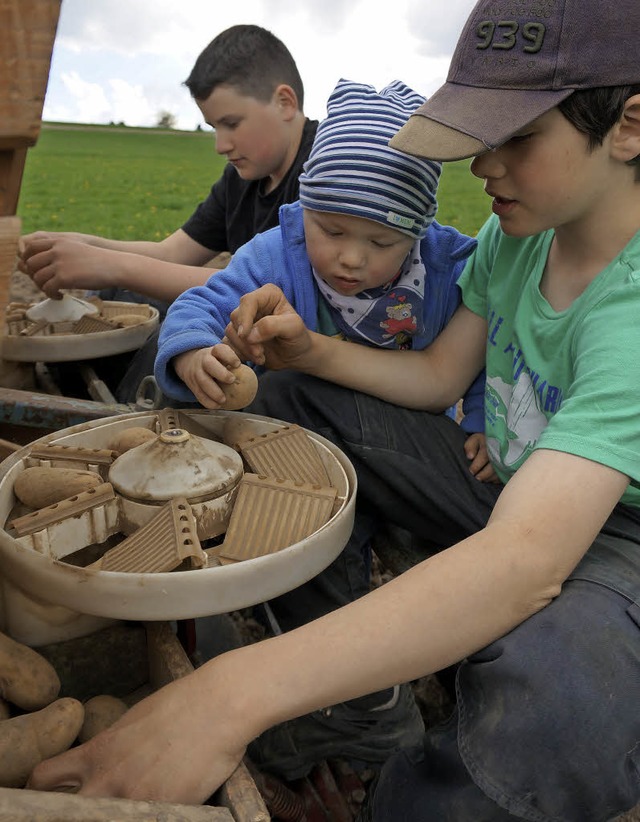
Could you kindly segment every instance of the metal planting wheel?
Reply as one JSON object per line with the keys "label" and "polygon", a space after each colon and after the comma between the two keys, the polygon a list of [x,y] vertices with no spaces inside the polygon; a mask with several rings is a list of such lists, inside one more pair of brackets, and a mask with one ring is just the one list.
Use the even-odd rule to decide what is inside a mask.
{"label": "metal planting wheel", "polygon": [[0,570],[4,580],[5,622],[10,621],[13,635],[20,635],[19,623],[42,604],[42,619],[64,624],[66,612],[112,619],[153,620],[181,619],[232,611],[270,599],[309,580],[329,564],[344,547],[352,529],[356,480],[352,465],[332,443],[297,426],[241,412],[168,409],[117,416],[78,425],[37,440],[6,459],[0,466]]}
{"label": "metal planting wheel", "polygon": [[[3,360],[28,362],[59,362],[92,359],[138,349],[159,325],[159,312],[154,306],[144,304],[104,301],[96,297],[84,301],[67,294],[60,300],[45,300],[39,303],[10,303],[6,311],[6,324],[7,332],[3,340]],[[91,310],[73,310],[82,304]]]}

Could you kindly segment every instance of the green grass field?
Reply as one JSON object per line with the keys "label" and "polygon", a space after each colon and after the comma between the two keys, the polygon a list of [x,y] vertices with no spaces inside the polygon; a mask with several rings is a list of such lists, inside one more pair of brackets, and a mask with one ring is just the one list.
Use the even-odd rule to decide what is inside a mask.
{"label": "green grass field", "polygon": [[[210,132],[171,132],[115,128],[82,128],[48,127],[44,125],[35,147],[28,152],[18,208],[25,234],[37,230],[79,231],[122,239],[161,239],[178,228],[207,194],[211,185],[222,172],[225,160],[215,153],[215,142]],[[470,174],[467,161],[445,165],[440,187],[438,221],[453,225],[461,231],[475,235],[489,213],[489,198],[482,192],[482,184]]]}

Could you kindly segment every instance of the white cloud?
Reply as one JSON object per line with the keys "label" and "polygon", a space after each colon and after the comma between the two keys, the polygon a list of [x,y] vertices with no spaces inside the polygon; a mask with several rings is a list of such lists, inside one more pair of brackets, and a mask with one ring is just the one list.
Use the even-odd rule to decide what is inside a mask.
{"label": "white cloud", "polygon": [[243,0],[243,4],[214,2],[207,0],[113,0],[63,0],[43,118],[87,122],[125,122],[130,125],[154,125],[161,110],[173,112],[180,128],[194,129],[202,118],[182,84],[200,51],[222,30],[237,23],[254,23],[270,29],[287,44],[299,66],[305,86],[305,112],[314,119],[324,117],[326,100],[340,76],[381,87],[397,78],[424,94],[431,94],[444,80],[457,37],[474,0],[447,0],[446,14],[442,3],[426,0],[399,0],[383,5],[364,0],[264,0]]}
{"label": "white cloud", "polygon": [[419,44],[417,51],[418,55],[450,59],[463,26],[468,15],[475,4],[472,0],[446,0],[446,14],[440,3],[428,2],[421,0],[409,0],[406,14],[408,22]]}
{"label": "white cloud", "polygon": [[84,81],[76,71],[72,71],[62,74],[62,82],[69,95],[69,105],[74,107],[83,114],[86,122],[100,122],[109,112],[111,107],[104,89],[100,84]]}
{"label": "white cloud", "polygon": [[156,124],[158,111],[146,96],[143,87],[138,84],[133,84],[118,78],[109,80],[110,95],[113,109],[119,112],[119,119],[128,125],[138,124],[139,125],[152,126]]}

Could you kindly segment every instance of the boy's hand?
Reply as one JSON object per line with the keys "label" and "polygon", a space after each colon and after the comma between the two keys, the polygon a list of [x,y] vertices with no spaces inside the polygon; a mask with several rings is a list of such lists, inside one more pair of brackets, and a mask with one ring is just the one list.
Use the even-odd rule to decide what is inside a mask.
{"label": "boy's hand", "polygon": [[501,483],[493,468],[488,456],[486,445],[486,439],[484,433],[473,433],[465,441],[464,449],[467,457],[471,462],[470,471],[480,482],[488,482],[496,484]]}
{"label": "boy's hand", "polygon": [[290,368],[303,371],[306,359],[311,359],[312,343],[311,334],[305,326],[302,319],[287,300],[280,288],[272,284],[268,284],[244,295],[240,300],[239,306],[232,312],[225,334],[231,346],[246,359],[274,370]]}
{"label": "boy's hand", "polygon": [[[222,710],[211,704],[205,689],[194,675],[190,675],[171,683],[135,705],[113,726],[84,744],[39,764],[29,778],[28,788],[35,790],[71,790],[87,797],[119,797],[186,804],[201,804],[228,778],[242,760],[244,749],[238,724],[232,723]],[[226,709],[226,702],[221,699],[219,704]]]}
{"label": "boy's hand", "polygon": [[86,244],[62,235],[39,232],[22,237],[19,244],[19,257],[18,268],[32,279],[35,284],[49,297],[58,298],[62,296],[61,289],[81,288],[88,289],[100,289],[116,285],[113,272],[114,267],[113,252]]}
{"label": "boy's hand", "polygon": [[174,369],[179,378],[186,384],[193,393],[200,404],[206,408],[213,409],[224,407],[226,398],[220,384],[231,385],[236,379],[229,369],[237,368],[241,363],[237,355],[231,347],[223,342],[211,347],[190,350],[174,358],[173,363]]}

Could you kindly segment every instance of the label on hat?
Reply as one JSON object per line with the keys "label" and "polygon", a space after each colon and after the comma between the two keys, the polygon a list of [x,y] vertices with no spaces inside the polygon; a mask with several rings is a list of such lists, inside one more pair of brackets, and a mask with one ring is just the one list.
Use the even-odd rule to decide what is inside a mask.
{"label": "label on hat", "polygon": [[399,226],[405,229],[409,230],[413,229],[416,222],[414,218],[407,217],[393,212],[388,212],[386,219],[388,223]]}

